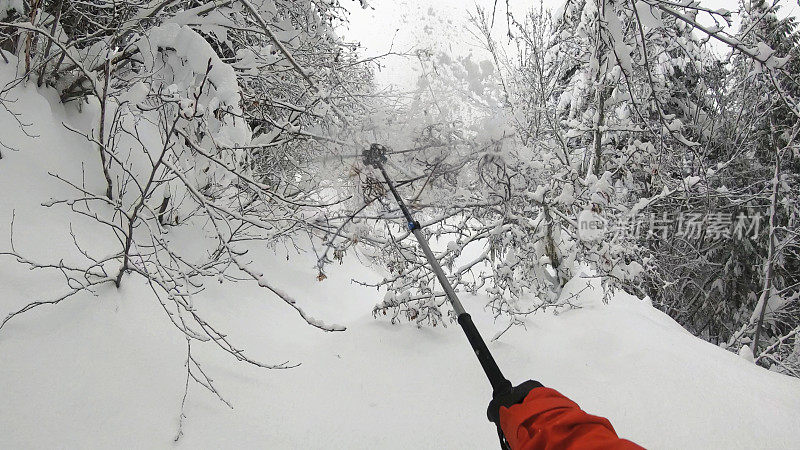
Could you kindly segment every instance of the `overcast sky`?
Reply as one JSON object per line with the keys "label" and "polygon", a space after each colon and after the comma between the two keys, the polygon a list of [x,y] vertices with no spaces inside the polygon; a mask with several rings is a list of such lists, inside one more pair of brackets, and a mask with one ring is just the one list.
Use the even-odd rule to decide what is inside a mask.
{"label": "overcast sky", "polygon": [[[362,42],[367,56],[385,53],[392,47],[396,50],[407,50],[414,47],[431,47],[456,55],[465,55],[471,51],[478,55],[482,54],[475,39],[467,29],[469,12],[474,12],[478,5],[491,12],[496,0],[368,0],[372,8],[364,10],[360,8],[357,0],[343,0],[342,4],[351,11],[349,29],[341,32],[348,40]],[[411,86],[417,76],[412,62],[394,58],[386,60],[387,68],[377,75],[378,82],[384,84],[390,83],[402,86]],[[512,11],[520,18],[528,9],[539,4],[538,0],[508,0]],[[495,29],[501,34],[505,32],[505,0],[497,0]],[[738,0],[700,0],[703,7],[737,9]],[[800,9],[797,0],[783,0],[783,14],[796,14]],[[545,7],[555,10],[563,4],[563,0],[544,0]]]}
{"label": "overcast sky", "polygon": [[[361,42],[368,55],[383,54],[391,48],[396,51],[430,47],[456,55],[465,55],[471,51],[479,53],[478,42],[467,30],[469,12],[474,12],[477,5],[491,11],[495,0],[435,0],[368,0],[372,8],[364,10],[359,7],[357,1],[345,0],[341,2],[351,10],[350,21],[350,29],[342,33],[348,40]],[[386,59],[387,69],[377,74],[378,83],[393,83],[409,87],[417,78],[414,63],[397,58]],[[522,14],[533,1],[511,0],[512,12]],[[498,0],[497,21],[505,18],[505,0]],[[506,27],[497,22],[495,28],[499,30]],[[557,1],[547,0],[553,4]]]}

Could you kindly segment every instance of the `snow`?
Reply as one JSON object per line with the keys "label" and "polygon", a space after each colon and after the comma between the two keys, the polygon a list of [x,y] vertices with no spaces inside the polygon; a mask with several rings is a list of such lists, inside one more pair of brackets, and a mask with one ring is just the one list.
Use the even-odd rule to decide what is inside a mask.
{"label": "snow", "polygon": [[572,205],[575,201],[575,197],[574,186],[571,184],[565,184],[563,188],[561,193],[555,198],[554,197],[554,202],[562,204],[566,206]]}
{"label": "snow", "polygon": [[535,202],[539,203],[543,203],[544,201],[544,197],[546,193],[547,190],[545,186],[539,185],[536,189],[533,194],[530,194],[530,198]]}
{"label": "snow", "polygon": [[8,16],[13,12],[20,14],[24,14],[25,9],[24,8],[22,0],[0,0],[0,19],[4,19]]}
{"label": "snow", "polygon": [[755,359],[751,348],[747,345],[743,345],[740,349],[738,353],[739,356],[746,361],[753,363],[754,363]]}
{"label": "snow", "polygon": [[641,22],[643,27],[655,29],[664,25],[661,18],[661,11],[655,8],[643,1],[639,0],[635,4],[637,16]]}
{"label": "snow", "polygon": [[578,228],[578,236],[581,241],[595,241],[601,239],[604,234],[606,226],[606,222],[604,218],[598,214],[588,209],[580,212],[577,218]]}
{"label": "snow", "polygon": [[[218,102],[227,107],[234,113],[240,113],[240,91],[235,71],[230,65],[222,61],[206,40],[190,27],[173,23],[167,23],[160,26],[151,28],[146,37],[141,38],[136,44],[140,49],[147,67],[155,67],[159,58],[158,53],[168,48],[174,49],[176,56],[181,59],[181,64],[188,67],[187,73],[176,74],[176,78],[182,77],[181,82],[186,85],[181,86],[169,85],[168,93],[175,93],[183,90],[199,80],[208,70],[208,79],[213,87],[214,97],[209,103],[207,110],[213,110],[217,108]],[[233,140],[241,140],[242,136],[236,136]]]}
{"label": "snow", "polygon": [[686,187],[690,189],[694,187],[703,180],[702,179],[702,178],[698,176],[688,176],[684,178],[684,181],[686,185]]}
{"label": "snow", "polygon": [[[10,321],[0,332],[0,384],[4,403],[0,415],[0,448],[396,448],[496,448],[496,431],[484,418],[490,389],[458,326],[419,328],[372,318],[372,306],[383,294],[350,282],[351,278],[374,279],[378,276],[348,254],[342,266],[332,267],[325,282],[316,281],[315,255],[264,251],[250,252],[267,279],[304,307],[316,323],[340,323],[347,331],[329,334],[306,324],[288,304],[254,283],[213,282],[192,300],[195,307],[259,362],[302,364],[294,369],[266,370],[244,365],[210,345],[193,343],[193,352],[233,410],[194,383],[189,385],[182,439],[174,445],[186,373],[185,339],[177,333],[144,282],[131,275],[118,290],[110,285],[52,306],[39,308]],[[649,448],[788,448],[796,446],[800,414],[800,380],[770,372],[693,336],[647,302],[619,291],[605,304],[598,280],[575,278],[564,289],[562,296],[581,308],[531,316],[489,346],[508,377],[518,383],[532,377],[570,396],[589,412],[609,417],[619,434]],[[102,190],[97,150],[82,137],[66,130],[60,123],[84,123],[93,109],[85,106],[83,115],[59,105],[54,90],[36,90],[33,84],[17,86],[9,93],[24,121],[35,117],[34,139],[25,136],[5,111],[0,111],[0,137],[19,151],[6,151],[0,165],[0,252],[7,250],[12,214],[16,248],[34,258],[80,260],[68,232],[71,223],[78,241],[98,252],[115,243],[109,232],[57,205],[48,208],[41,204],[71,194],[47,172],[78,180],[86,173],[87,189]],[[65,288],[59,273],[33,273],[5,256],[0,256],[0,316]],[[463,302],[486,338],[506,328],[483,309],[486,297],[463,295]]]}

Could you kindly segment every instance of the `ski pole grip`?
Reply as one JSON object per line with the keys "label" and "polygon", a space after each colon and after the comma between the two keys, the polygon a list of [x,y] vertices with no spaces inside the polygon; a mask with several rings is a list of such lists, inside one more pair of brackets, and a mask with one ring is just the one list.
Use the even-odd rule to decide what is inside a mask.
{"label": "ski pole grip", "polygon": [[493,396],[508,392],[512,389],[512,385],[510,381],[505,378],[486,345],[468,313],[462,313],[456,318],[465,333],[493,389]]}

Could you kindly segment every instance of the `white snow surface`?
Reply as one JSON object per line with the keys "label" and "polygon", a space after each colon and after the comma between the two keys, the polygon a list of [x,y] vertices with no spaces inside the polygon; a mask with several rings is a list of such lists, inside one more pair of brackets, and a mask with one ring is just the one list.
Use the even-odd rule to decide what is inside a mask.
{"label": "white snow surface", "polygon": [[[303,323],[294,310],[253,282],[236,284],[209,282],[207,291],[193,299],[195,307],[255,359],[270,363],[301,362],[299,368],[268,371],[244,365],[209,345],[193,344],[193,352],[234,409],[230,409],[196,384],[190,384],[183,438],[174,444],[185,378],[185,339],[174,329],[142,280],[129,275],[118,290],[111,285],[53,306],[43,306],[13,320],[0,333],[0,448],[454,448],[498,448],[496,432],[484,415],[491,391],[458,325],[421,329],[372,318],[371,308],[384,294],[350,283],[351,277],[374,279],[377,275],[350,257],[323,282],[317,282],[313,254],[277,253],[254,247],[250,252],[271,282],[298,300],[311,316],[348,326],[345,332],[327,333]],[[687,333],[675,321],[638,298],[620,292],[605,305],[596,280],[573,279],[564,291],[566,296],[592,283],[574,302],[582,307],[557,314],[538,314],[489,345],[505,374],[516,384],[532,377],[568,395],[589,412],[608,417],[620,435],[649,448],[796,448],[800,417],[800,380],[770,372]],[[54,93],[29,86],[13,88],[14,108],[39,138],[26,137],[7,113],[0,109],[0,139],[20,151],[3,150],[0,169],[0,249],[6,250],[13,210],[16,249],[36,258],[77,259],[68,228],[71,223],[80,243],[99,252],[114,245],[111,234],[59,207],[45,208],[40,203],[69,195],[64,185],[48,175],[48,171],[79,181],[83,161],[90,187],[102,191],[97,152],[85,139],[66,130],[61,121],[86,129],[91,107],[79,114],[58,104]],[[64,290],[59,273],[33,274],[7,257],[0,257],[0,318],[38,298]],[[462,299],[486,338],[506,327],[481,308],[486,298],[464,295]]]}

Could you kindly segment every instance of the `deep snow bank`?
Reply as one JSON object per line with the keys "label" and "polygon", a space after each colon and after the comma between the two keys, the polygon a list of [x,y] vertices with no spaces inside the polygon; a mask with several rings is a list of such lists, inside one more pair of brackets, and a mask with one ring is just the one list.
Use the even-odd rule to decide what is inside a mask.
{"label": "deep snow bank", "polygon": [[[312,256],[291,254],[289,260],[262,249],[253,249],[273,281],[300,300],[311,315],[349,326],[345,333],[324,333],[303,323],[290,308],[253,284],[213,284],[195,305],[257,360],[303,362],[299,368],[272,372],[245,366],[209,346],[197,346],[195,354],[235,409],[231,410],[197,385],[190,384],[185,435],[177,445],[187,448],[496,448],[496,434],[484,416],[490,390],[458,326],[418,329],[408,325],[394,326],[371,317],[370,311],[379,294],[349,283],[350,277],[375,277],[351,258],[323,283],[316,282]],[[598,289],[588,288],[575,301],[582,309],[532,317],[524,329],[514,329],[490,346],[507,375],[516,383],[532,377],[569,395],[588,411],[609,417],[621,435],[650,448],[795,448],[800,420],[800,381],[766,371],[690,335],[664,314],[632,296],[619,294],[606,306]],[[39,308],[9,323],[0,333],[0,448],[169,448],[176,433],[185,377],[185,341],[177,334],[143,282],[131,276],[118,291],[110,286],[52,307]],[[14,107],[39,138],[24,136],[6,113],[0,110],[0,137],[19,152],[5,150],[0,168],[0,249],[7,249],[11,215],[15,212],[15,244],[20,252],[52,260],[76,258],[69,229],[70,222],[78,240],[101,250],[108,233],[60,208],[43,208],[40,203],[69,194],[47,171],[80,180],[82,161],[91,187],[98,168],[96,151],[83,139],[63,129],[62,120],[86,125],[86,114],[78,116],[29,86],[13,89]],[[58,273],[34,274],[5,257],[0,258],[0,318],[39,297],[65,289]],[[503,328],[482,311],[483,298],[467,296],[463,300],[486,337]],[[574,280],[568,290],[580,291],[589,280]]]}

